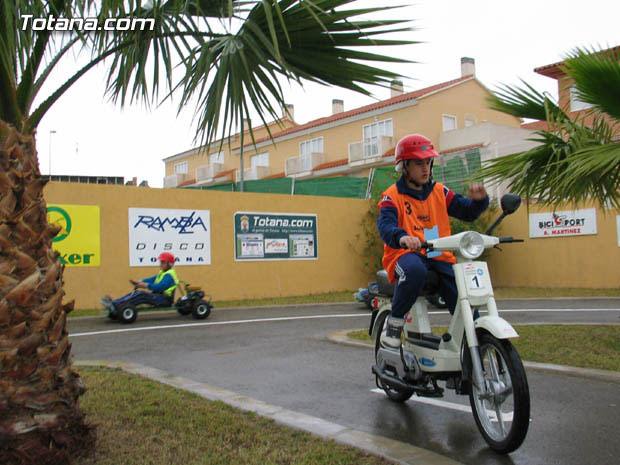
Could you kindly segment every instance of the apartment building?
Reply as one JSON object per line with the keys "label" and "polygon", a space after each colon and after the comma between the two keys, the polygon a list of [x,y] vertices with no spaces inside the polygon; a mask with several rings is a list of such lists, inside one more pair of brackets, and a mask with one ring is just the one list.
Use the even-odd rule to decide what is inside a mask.
{"label": "apartment building", "polygon": [[[536,73],[556,80],[558,88],[558,103],[559,107],[565,110],[571,119],[584,119],[585,124],[591,123],[593,117],[586,112],[592,107],[592,105],[582,101],[578,97],[574,86],[574,82],[564,71],[563,67],[565,62],[562,61],[538,67],[534,69]],[[524,129],[545,130],[548,128],[547,122],[543,121],[535,121],[521,125]],[[620,59],[620,45],[600,52],[614,55],[616,58]]]}
{"label": "apartment building", "polygon": [[[301,124],[295,124],[293,117],[294,109],[290,106],[285,109],[281,120],[270,124],[273,141],[264,128],[255,128],[255,145],[246,135],[243,149],[244,165],[244,180],[289,177],[300,179],[337,176],[367,176],[370,169],[393,164],[395,143],[407,134],[420,133],[429,136],[438,147],[441,133],[489,122],[519,128],[521,123],[518,118],[487,108],[486,101],[489,91],[475,77],[475,61],[471,58],[461,58],[461,77],[404,94],[402,83],[396,80],[392,84],[390,98],[345,112],[343,100],[332,100],[332,114]],[[238,136],[233,136],[230,149],[225,142],[221,151],[218,143],[212,143],[209,152],[199,148],[164,158],[166,178],[163,187],[215,185],[240,179],[240,150]]]}

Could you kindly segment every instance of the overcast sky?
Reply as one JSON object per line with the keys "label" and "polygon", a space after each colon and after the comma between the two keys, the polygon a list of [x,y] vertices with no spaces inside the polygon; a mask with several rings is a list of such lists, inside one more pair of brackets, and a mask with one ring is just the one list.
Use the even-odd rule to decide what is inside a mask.
{"label": "overcast sky", "polygon": [[[425,43],[389,49],[381,49],[380,53],[397,55],[419,63],[389,67],[410,78],[404,80],[406,92],[460,77],[460,57],[467,56],[476,59],[476,76],[483,84],[492,89],[499,84],[518,84],[520,77],[541,91],[547,91],[557,96],[557,81],[535,74],[532,69],[562,60],[567,52],[576,47],[609,47],[620,45],[620,2],[607,0],[523,0],[519,1],[499,0],[418,0],[417,4],[376,17],[412,18],[416,30],[403,35],[407,39]],[[138,181],[147,180],[150,186],[162,187],[164,174],[164,158],[192,148],[195,127],[192,123],[193,108],[188,108],[177,117],[176,106],[168,103],[150,111],[138,105],[121,110],[103,97],[103,70],[96,70],[80,80],[46,115],[39,126],[37,140],[41,172],[47,175],[50,171],[49,157],[51,144],[51,169],[53,174],[123,176],[127,180],[137,176]],[[331,101],[336,98],[344,99],[345,111],[390,97],[387,89],[372,89],[375,99],[336,89],[309,84],[304,87],[285,87],[285,99],[294,106],[295,122],[302,123],[331,114]],[[358,0],[354,6],[375,6],[376,0]]]}

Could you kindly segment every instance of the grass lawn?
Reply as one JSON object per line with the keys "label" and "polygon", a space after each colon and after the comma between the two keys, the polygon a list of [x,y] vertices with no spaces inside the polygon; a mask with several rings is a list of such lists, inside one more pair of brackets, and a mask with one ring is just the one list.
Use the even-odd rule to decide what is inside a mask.
{"label": "grass lawn", "polygon": [[[608,326],[568,326],[539,325],[535,326],[514,326],[520,337],[511,340],[523,360],[542,363],[548,363],[586,368],[620,371],[620,325]],[[366,330],[358,330],[348,333],[348,337],[365,342],[373,343]],[[447,327],[433,327],[433,332],[440,335],[446,331]]]}
{"label": "grass lawn", "polygon": [[221,402],[209,401],[197,395],[115,369],[99,367],[79,367],[79,372],[88,390],[81,398],[80,405],[89,423],[97,425],[97,445],[93,456],[79,459],[76,465],[130,465],[134,464],[167,465],[171,464],[196,465],[211,464],[226,465],[303,464],[332,465],[336,464],[385,465],[391,462],[356,449],[318,438],[308,433],[285,427],[255,414],[234,409]]}

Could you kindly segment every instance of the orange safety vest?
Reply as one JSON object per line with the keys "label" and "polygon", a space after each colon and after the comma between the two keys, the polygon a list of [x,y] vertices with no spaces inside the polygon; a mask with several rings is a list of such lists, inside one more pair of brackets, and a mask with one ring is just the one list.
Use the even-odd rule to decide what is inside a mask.
{"label": "orange safety vest", "polygon": [[[383,193],[379,208],[387,199],[391,200],[398,210],[398,226],[406,231],[408,235],[418,237],[423,243],[426,239],[424,229],[431,230],[437,225],[438,237],[445,237],[451,235],[451,232],[443,184],[437,182],[426,200],[418,200],[399,192],[395,183]],[[387,271],[390,282],[396,282],[395,271],[396,263],[402,255],[412,251],[408,249],[393,249],[384,243],[383,267]],[[452,252],[444,251],[438,256],[432,258],[450,263],[457,263]],[[419,253],[426,255],[426,249],[421,249]]]}

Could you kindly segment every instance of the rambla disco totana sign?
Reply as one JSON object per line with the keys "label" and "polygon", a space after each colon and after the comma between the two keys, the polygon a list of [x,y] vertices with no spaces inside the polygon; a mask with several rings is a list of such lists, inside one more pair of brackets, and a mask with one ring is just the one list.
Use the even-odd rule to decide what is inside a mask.
{"label": "rambla disco totana sign", "polygon": [[175,256],[176,266],[189,265],[211,265],[210,242],[210,210],[157,209],[129,208],[129,244],[130,266],[154,266],[159,265],[157,258],[162,252],[170,252]]}
{"label": "rambla disco totana sign", "polygon": [[82,267],[95,267],[100,266],[100,210],[98,206],[49,204],[47,208],[47,218],[49,223],[60,227],[60,231],[52,240],[52,248],[60,254],[59,258],[62,264],[69,267],[77,266]]}

